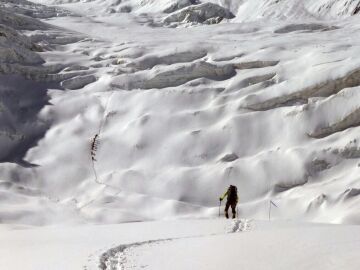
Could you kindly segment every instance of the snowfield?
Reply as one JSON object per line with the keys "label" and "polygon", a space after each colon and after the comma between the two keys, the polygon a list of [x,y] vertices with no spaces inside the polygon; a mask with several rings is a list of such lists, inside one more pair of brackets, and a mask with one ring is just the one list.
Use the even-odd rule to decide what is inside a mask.
{"label": "snowfield", "polygon": [[41,269],[61,270],[66,269],[108,270],[125,269],[207,269],[229,268],[254,270],[259,269],[285,269],[306,270],[327,269],[331,270],[342,269],[352,270],[358,269],[360,262],[358,251],[360,247],[359,228],[355,226],[294,223],[286,221],[280,222],[263,222],[247,220],[228,221],[216,219],[212,220],[185,220],[127,223],[116,225],[84,225],[72,227],[45,227],[29,229],[21,229],[9,231],[4,228],[0,229],[0,238],[1,242],[0,249],[2,257],[0,264],[1,269],[15,270],[20,269],[36,270]]}
{"label": "snowfield", "polygon": [[[281,0],[206,1],[186,0],[0,0],[0,194],[1,252],[0,269],[168,269],[214,269],[220,266],[232,267],[231,258],[236,258],[235,267],[247,269],[359,269],[359,260],[354,254],[359,247],[357,233],[360,222],[360,128],[360,1],[338,0],[301,1]],[[230,183],[239,189],[239,218],[232,222],[218,219],[218,199]],[[271,210],[271,222],[260,221],[268,219],[270,202],[277,204]],[[321,225],[312,222],[329,223],[342,225]]]}

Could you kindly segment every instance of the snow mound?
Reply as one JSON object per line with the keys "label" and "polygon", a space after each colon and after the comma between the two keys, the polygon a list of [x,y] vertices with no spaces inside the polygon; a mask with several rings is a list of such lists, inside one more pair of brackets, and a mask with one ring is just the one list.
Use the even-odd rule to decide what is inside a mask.
{"label": "snow mound", "polygon": [[61,82],[61,86],[62,86],[67,89],[73,90],[82,88],[87,85],[96,81],[96,77],[93,75],[87,75],[85,76],[79,76],[68,79]]}

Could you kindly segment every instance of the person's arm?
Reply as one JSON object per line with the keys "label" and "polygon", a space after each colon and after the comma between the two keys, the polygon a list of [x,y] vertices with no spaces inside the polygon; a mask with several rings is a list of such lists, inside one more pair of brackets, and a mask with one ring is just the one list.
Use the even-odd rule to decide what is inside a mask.
{"label": "person's arm", "polygon": [[219,198],[221,202],[228,194],[228,190]]}

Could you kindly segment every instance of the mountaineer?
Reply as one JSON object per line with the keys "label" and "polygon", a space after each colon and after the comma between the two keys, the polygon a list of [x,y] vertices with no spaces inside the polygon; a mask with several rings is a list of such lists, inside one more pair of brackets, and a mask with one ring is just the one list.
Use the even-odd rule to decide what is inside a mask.
{"label": "mountaineer", "polygon": [[232,214],[232,219],[236,218],[236,208],[238,201],[237,187],[233,185],[230,185],[226,192],[219,198],[221,205],[221,201],[227,196],[227,201],[225,207],[225,214],[226,218],[229,218],[228,211],[229,207],[231,206],[233,216]]}

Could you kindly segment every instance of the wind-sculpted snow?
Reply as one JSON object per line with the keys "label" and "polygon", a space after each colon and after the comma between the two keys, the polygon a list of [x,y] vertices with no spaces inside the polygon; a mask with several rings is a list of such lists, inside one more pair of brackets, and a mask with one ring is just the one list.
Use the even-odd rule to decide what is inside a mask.
{"label": "wind-sculpted snow", "polygon": [[[310,19],[312,20],[320,18],[326,19],[330,19],[342,17],[347,17],[358,14],[360,3],[358,0],[318,0],[320,1],[306,0],[300,1],[284,0],[280,1],[276,0],[246,0],[244,1],[221,1],[225,6],[229,6],[231,10],[236,16],[238,21],[254,21],[258,19],[279,19],[281,20],[286,19],[297,20]],[[230,6],[226,4],[230,2]]]}
{"label": "wind-sculpted snow", "polygon": [[[348,189],[357,190],[357,171],[359,160],[359,58],[359,19],[356,15],[346,20],[325,20],[331,17],[348,16],[323,13],[320,18],[309,1],[226,1],[206,2],[161,0],[135,1],[96,0],[92,1],[35,1],[42,4],[60,4],[54,8],[20,1],[0,2],[3,6],[0,27],[1,152],[0,177],[5,184],[0,186],[6,196],[2,204],[17,208],[11,215],[7,212],[3,222],[39,225],[60,221],[56,216],[77,222],[114,223],[180,217],[206,217],[218,215],[218,198],[229,184],[237,184],[240,195],[239,217],[267,218],[268,200],[273,199],[279,207],[273,211],[274,218],[296,218],[339,223],[358,222],[356,206],[360,197],[343,194]],[[19,195],[12,201],[10,194],[16,191],[15,185],[33,192]],[[175,27],[163,27],[165,18],[172,18]],[[38,213],[25,205],[36,205],[41,201]],[[207,25],[203,23],[218,22],[225,17],[221,24]],[[126,6],[128,12],[117,14]],[[53,210],[46,216],[47,207]]]}
{"label": "wind-sculpted snow", "polygon": [[317,138],[325,137],[337,132],[345,130],[352,127],[356,127],[360,125],[360,119],[359,121],[360,113],[360,109],[358,109],[346,116],[338,122],[326,127],[318,128],[318,130],[314,131],[315,132],[308,134],[311,136]]}
{"label": "wind-sculpted snow", "polygon": [[244,62],[236,63],[234,64],[234,68],[239,69],[247,69],[262,68],[269,67],[277,65],[280,61],[251,61],[249,62]]}
{"label": "wind-sculpted snow", "polygon": [[70,86],[70,84],[74,85],[75,89],[77,84],[84,86],[96,80],[92,77],[94,76],[90,77],[86,76],[84,80],[80,77],[76,81],[70,80],[75,77],[82,75],[87,75],[87,72],[79,72],[57,73],[65,67],[61,64],[52,66],[27,66],[16,64],[8,64],[0,64],[0,74],[15,74],[24,76],[27,79],[40,82],[59,83],[66,80],[68,82],[64,82],[64,85]]}
{"label": "wind-sculpted snow", "polygon": [[157,88],[159,89],[169,87],[178,86],[199,78],[205,78],[213,80],[225,80],[230,78],[235,75],[235,69],[230,65],[215,65],[202,61],[201,61],[185,65],[175,65],[174,67],[168,68],[165,72],[160,69],[154,70],[152,75],[147,80],[143,80],[136,75],[122,75],[115,79],[111,86],[118,88],[127,90],[138,89],[148,89]]}
{"label": "wind-sculpted snow", "polygon": [[[288,90],[293,84],[295,88],[295,84],[287,83],[282,84],[277,93],[274,92],[275,97],[268,97],[266,93],[264,94],[265,98],[262,98],[261,92],[257,95],[251,95],[244,99],[246,103],[245,107],[254,110],[266,110],[274,108],[281,106],[286,106],[292,104],[297,104],[298,101],[307,103],[307,99],[312,97],[323,96],[329,96],[338,92],[345,88],[354,87],[360,85],[360,71],[357,67],[355,70],[350,70],[346,75],[339,78],[327,79],[323,82],[319,82],[314,85],[309,86],[299,90],[298,89],[292,90],[288,94],[289,90]],[[251,101],[252,99],[256,100],[255,102]],[[286,91],[287,93],[283,93]]]}
{"label": "wind-sculpted snow", "polygon": [[359,11],[360,5],[360,1],[356,0],[347,1],[345,0],[332,1],[326,0],[323,0],[319,1],[309,1],[307,4],[307,8],[310,10],[318,11],[316,12],[321,16],[333,17],[338,16],[342,16],[357,15]]}
{"label": "wind-sculpted snow", "polygon": [[328,31],[337,29],[337,27],[320,24],[313,23],[311,24],[291,24],[281,28],[275,30],[274,32],[280,34],[288,33],[298,31],[307,31],[311,32],[318,31]]}
{"label": "wind-sculpted snow", "polygon": [[197,50],[195,49],[190,51],[176,52],[161,56],[155,55],[149,55],[143,56],[133,60],[132,62],[127,65],[127,67],[135,68],[137,70],[141,70],[150,69],[157,65],[169,65],[178,63],[182,63],[191,62],[202,58],[206,56],[207,52],[204,50]]}
{"label": "wind-sculpted snow", "polygon": [[61,82],[61,86],[62,86],[67,89],[73,90],[82,88],[87,85],[96,81],[96,77],[92,75],[87,75],[85,76],[81,76],[73,77],[69,79],[65,80]]}
{"label": "wind-sculpted snow", "polygon": [[[176,12],[184,8],[188,8],[195,5],[213,3],[231,11],[236,17],[235,21],[255,21],[261,19],[278,19],[282,20],[286,19],[297,20],[311,19],[311,20],[340,18],[352,16],[358,14],[360,9],[360,4],[359,0],[321,0],[317,1],[309,0],[305,0],[298,2],[291,0],[246,0],[242,1],[234,0],[209,0],[205,1],[189,0],[145,0],[141,1],[121,0],[86,0],[85,3],[89,3],[90,9],[97,7],[97,11],[101,11],[108,14],[121,13],[128,13],[130,12],[139,14],[144,13],[163,13],[167,14]],[[76,3],[81,3],[81,0],[35,0],[33,1],[42,4],[56,4],[56,5]]]}
{"label": "wind-sculpted snow", "polygon": [[[360,125],[360,105],[358,101],[359,99],[359,87],[345,89],[336,95],[334,95],[327,99],[309,106],[310,107],[306,109],[312,114],[323,115],[322,121],[315,124],[314,130],[309,133],[310,137],[319,138],[325,137],[344,130]],[[340,111],[333,110],[331,109],[339,106],[344,106],[344,109]]]}

